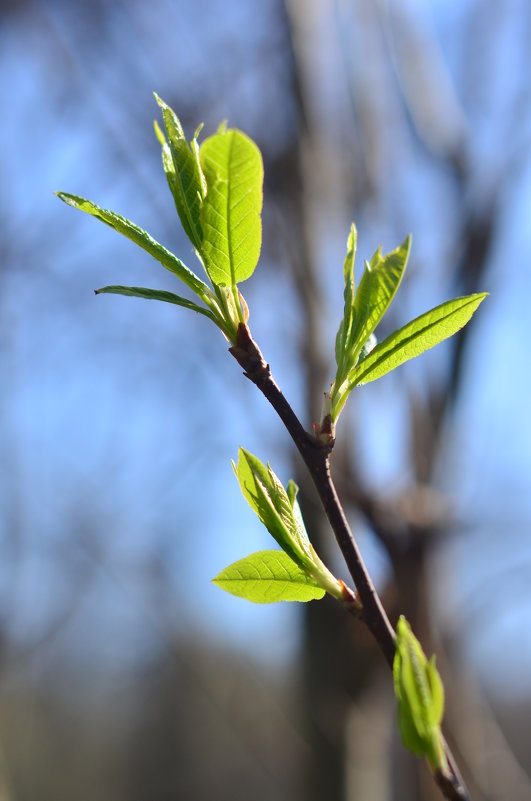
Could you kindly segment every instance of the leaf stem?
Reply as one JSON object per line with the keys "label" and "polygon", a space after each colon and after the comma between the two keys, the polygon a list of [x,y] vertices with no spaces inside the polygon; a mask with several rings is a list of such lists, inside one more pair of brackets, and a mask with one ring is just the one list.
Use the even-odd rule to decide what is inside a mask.
{"label": "leaf stem", "polygon": [[[246,325],[240,323],[237,334],[237,345],[228,349],[244,370],[244,375],[256,385],[278,414],[306,464],[349,571],[353,579],[362,609],[356,612],[370,630],[391,669],[395,651],[395,633],[368,572],[347,520],[330,473],[330,458],[334,440],[324,441],[306,431],[272,376],[270,368]],[[468,792],[460,776],[453,757],[446,743],[443,743],[450,770],[446,772],[438,771],[434,774],[435,781],[449,801],[470,801]]]}

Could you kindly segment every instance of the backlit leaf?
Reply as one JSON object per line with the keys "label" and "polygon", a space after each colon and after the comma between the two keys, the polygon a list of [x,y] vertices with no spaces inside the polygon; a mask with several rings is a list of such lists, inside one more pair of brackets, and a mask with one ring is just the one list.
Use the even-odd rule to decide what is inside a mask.
{"label": "backlit leaf", "polygon": [[382,256],[380,249],[375,253],[370,262],[366,262],[366,267],[354,298],[353,320],[351,332],[346,344],[349,351],[350,367],[353,367],[361,349],[384,315],[393,299],[400,284],[408,261],[412,237],[408,237],[401,245],[389,254]]}
{"label": "backlit leaf", "polygon": [[395,693],[398,701],[398,719],[401,736],[405,746],[415,754],[426,756],[433,769],[440,770],[446,768],[446,760],[440,727],[444,709],[444,692],[440,677],[436,670],[434,657],[428,662],[421,646],[404,617],[402,615],[398,622],[395,642],[396,648],[393,666],[393,673]]}
{"label": "backlit leaf", "polygon": [[336,357],[336,361],[339,366],[346,350],[346,344],[349,340],[352,326],[354,297],[354,268],[357,245],[357,231],[353,222],[351,228],[347,242],[347,253],[344,261],[344,265],[343,269],[345,286],[344,291],[344,315],[339,328],[336,338],[336,346],[335,351]]}
{"label": "backlit leaf", "polygon": [[113,285],[104,287],[95,291],[96,294],[116,294],[126,296],[157,300],[172,303],[184,307],[208,317],[209,319],[213,319],[213,315],[205,308],[198,305],[187,299],[170,292],[163,290],[156,290],[148,288]]}
{"label": "backlit leaf", "polygon": [[206,284],[202,281],[173,254],[157,242],[145,231],[124,217],[111,211],[101,208],[91,201],[76,195],[57,191],[57,196],[67,204],[83,211],[97,218],[138,245],[158,261],[168,270],[177,276],[192,290],[202,298],[210,292]]}
{"label": "backlit leaf", "polygon": [[349,375],[348,380],[350,387],[375,380],[407,361],[416,357],[457,332],[468,322],[488,293],[480,293],[450,300],[418,317],[379,343]]}
{"label": "backlit leaf", "polygon": [[308,601],[322,598],[325,593],[284,551],[260,551],[238,561],[223,570],[213,579],[213,583],[229,593],[256,603],[266,604],[281,601]]}
{"label": "backlit leaf", "polygon": [[197,250],[201,252],[202,234],[200,219],[200,209],[205,192],[203,180],[195,153],[191,148],[186,139],[179,119],[170,107],[155,93],[155,98],[161,110],[167,138],[162,144],[162,157],[163,165],[181,223],[188,237]]}
{"label": "backlit leaf", "polygon": [[261,244],[261,221],[263,173],[262,157],[258,148],[251,139],[238,129],[222,130],[203,142],[200,148],[200,161],[207,185],[207,193],[201,207],[201,223],[203,235],[202,253],[207,273],[214,284],[232,286],[248,278],[254,270],[260,254]]}
{"label": "backlit leaf", "polygon": [[343,588],[341,583],[328,569],[321,560],[310,542],[296,497],[297,489],[294,482],[289,482],[287,492],[269,465],[265,466],[256,456],[240,448],[237,465],[233,465],[243,494],[251,507],[276,541],[286,553],[306,575],[310,576],[315,583],[334,597],[343,600]]}

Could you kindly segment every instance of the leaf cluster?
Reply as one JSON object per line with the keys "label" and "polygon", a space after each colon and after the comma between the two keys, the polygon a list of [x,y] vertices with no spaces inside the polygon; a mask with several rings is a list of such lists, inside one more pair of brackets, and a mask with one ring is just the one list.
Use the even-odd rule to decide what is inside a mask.
{"label": "leaf cluster", "polygon": [[[200,126],[188,142],[176,113],[155,93],[165,131],[155,122],[155,133],[161,147],[163,168],[179,219],[209,280],[204,282],[178,258],[135,223],[80,196],[62,192],[56,193],[64,202],[99,219],[146,251],[185,285],[196,297],[195,301],[169,291],[133,286],[109,285],[96,291],[163,301],[187,308],[211,319],[236,348],[239,324],[248,322],[248,308],[237,286],[252,275],[260,256],[263,173],[262,155],[254,142],[242,132],[222,124],[216,133],[199,144]],[[468,321],[486,294],[478,294],[451,300],[414,319],[378,344],[374,332],[390,305],[402,281],[411,248],[411,237],[385,256],[380,247],[366,264],[359,286],[355,287],[354,271],[358,233],[352,223],[343,266],[344,288],[344,312],[335,341],[336,374],[326,398],[325,413],[317,432],[333,441],[335,424],[354,386],[373,381],[455,333]],[[329,593],[341,599],[346,588],[325,568],[308,539],[292,481],[285,490],[269,466],[264,466],[256,457],[241,448],[235,470],[243,495],[284,552],[256,553],[224,570],[214,581],[224,588],[254,600],[293,599],[297,585],[299,601]],[[267,591],[268,582],[277,589]],[[286,590],[278,590],[283,581]]]}
{"label": "leaf cluster", "polygon": [[[135,286],[110,285],[96,291],[170,302],[201,314],[214,321],[229,341],[233,355],[252,357],[239,342],[238,333],[247,332],[248,307],[237,286],[252,275],[260,256],[263,165],[259,148],[243,132],[221,125],[216,133],[199,144],[200,126],[188,142],[180,122],[173,110],[155,94],[161,113],[164,130],[155,122],[155,132],[161,146],[163,168],[180,222],[205,272],[206,282],[135,223],[82,197],[64,192],[57,193],[62,201],[97,218],[142,248],[183,283],[195,298],[184,297],[169,291]],[[319,449],[328,470],[336,423],[353,388],[374,381],[456,333],[469,321],[487,293],[480,293],[452,299],[416,317],[378,343],[375,334],[403,279],[411,248],[411,237],[385,256],[379,247],[365,266],[359,285],[355,286],[354,272],[358,233],[352,223],[343,266],[344,310],[335,341],[336,374],[327,394],[321,423],[315,426],[317,438],[305,433],[305,445]],[[324,565],[310,542],[297,500],[297,487],[291,480],[285,488],[270,467],[242,448],[233,467],[243,495],[281,549],[257,551],[225,568],[213,580],[216,585],[232,594],[258,603],[320,599],[327,593],[363,614],[369,628],[370,587],[363,610],[356,595]],[[400,732],[405,745],[416,754],[425,756],[434,771],[447,775],[448,764],[440,726],[444,709],[444,690],[432,656],[429,662],[403,616],[397,625],[393,671]],[[371,585],[362,562],[359,571],[350,571],[359,587]],[[339,504],[332,484],[330,504]],[[392,654],[393,634],[389,623],[387,630]],[[251,369],[245,373],[258,384]],[[271,378],[267,368],[261,376]]]}
{"label": "leaf cluster", "polygon": [[191,141],[187,141],[178,117],[170,107],[156,95],[154,96],[160,108],[165,132],[155,122],[155,132],[162,149],[162,164],[181,224],[190,241],[210,283],[203,281],[179,259],[133,222],[82,197],[64,192],[56,193],[66,203],[97,218],[134,242],[180,279],[197,296],[198,302],[168,291],[129,286],[113,285],[97,290],[97,294],[108,293],[159,300],[179,305],[208,317],[220,328],[231,344],[235,346],[238,324],[248,320],[247,306],[237,285],[251,276],[259,259],[261,247],[261,214],[263,198],[263,165],[260,151],[254,142],[242,132],[222,125],[215,134],[198,145],[199,127]]}
{"label": "leaf cluster", "polygon": [[378,249],[369,261],[365,261],[365,268],[359,285],[355,291],[354,276],[354,266],[357,242],[356,228],[353,223],[347,242],[347,253],[344,263],[344,313],[336,338],[335,351],[337,370],[328,395],[325,410],[335,424],[353,388],[380,378],[403,363],[419,355],[455,333],[467,323],[481,302],[486,297],[486,293],[475,294],[450,300],[419,316],[391,334],[378,344],[374,332],[388,309],[402,281],[411,249],[411,240],[410,236],[396,249],[385,255]]}
{"label": "leaf cluster", "polygon": [[340,600],[344,598],[342,582],[334,577],[322,562],[309,540],[297,499],[298,488],[292,480],[285,489],[269,464],[265,465],[254,455],[240,447],[237,463],[233,467],[244,497],[283,551],[261,551],[250,555],[234,563],[221,572],[213,581],[224,590],[257,603],[270,603],[274,601],[305,601],[323,597],[326,592]]}

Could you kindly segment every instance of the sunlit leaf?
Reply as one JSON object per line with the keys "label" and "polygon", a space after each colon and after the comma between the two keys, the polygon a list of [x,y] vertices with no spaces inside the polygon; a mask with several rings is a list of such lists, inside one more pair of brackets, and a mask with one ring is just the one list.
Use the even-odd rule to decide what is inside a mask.
{"label": "sunlit leaf", "polygon": [[263,171],[262,157],[258,148],[250,138],[240,131],[233,129],[227,130],[221,129],[218,133],[204,141],[200,148],[200,161],[207,185],[207,194],[201,206],[201,223],[203,235],[202,252],[206,270],[213,284],[233,286],[249,277],[255,269],[261,250],[261,222]]}
{"label": "sunlit leaf", "polygon": [[408,260],[412,237],[407,238],[400,246],[384,256],[379,248],[369,262],[365,261],[365,270],[355,294],[353,272],[356,243],[356,229],[352,226],[347,245],[347,255],[344,265],[345,290],[344,295],[344,315],[336,337],[335,349],[337,366],[336,374],[329,394],[331,419],[335,423],[353,386],[350,376],[357,365],[363,361],[375,344],[374,331],[389,307],[401,282]]}
{"label": "sunlit leaf", "polygon": [[305,529],[299,530],[293,515],[292,506],[288,496],[282,485],[269,466],[265,466],[257,457],[240,447],[238,457],[238,461],[235,470],[242,492],[247,501],[279,545],[298,563],[309,550],[309,541]]}
{"label": "sunlit leaf", "polygon": [[174,274],[199,296],[203,297],[210,292],[206,284],[202,281],[175,256],[155,240],[145,231],[124,217],[111,211],[101,208],[91,201],[79,196],[62,192],[56,192],[57,196],[66,203],[95,217],[108,225],[112,228],[138,245],[158,261],[168,270]]}
{"label": "sunlit leaf", "polygon": [[208,317],[209,319],[213,319],[211,312],[205,308],[198,305],[187,299],[170,292],[163,290],[156,290],[148,288],[113,285],[101,288],[95,291],[96,294],[116,294],[126,296],[157,300],[167,302],[184,307]]}
{"label": "sunlit leaf", "polygon": [[405,746],[415,754],[426,756],[433,769],[442,769],[446,767],[446,760],[440,727],[444,709],[444,695],[443,686],[433,658],[428,662],[421,646],[402,615],[398,622],[395,642],[396,648],[393,666],[394,687],[398,703],[398,719],[401,736]]}
{"label": "sunlit leaf", "polygon": [[457,332],[468,322],[488,293],[480,293],[450,300],[423,314],[389,336],[375,347],[366,357],[348,376],[349,387],[376,380],[403,363],[416,357]]}
{"label": "sunlit leaf", "polygon": [[269,465],[265,466],[256,456],[240,448],[237,465],[233,465],[243,494],[251,507],[276,541],[295,563],[322,588],[336,598],[343,599],[342,583],[331,573],[321,560],[309,540],[296,495],[296,484],[289,482],[287,492]]}
{"label": "sunlit leaf", "polygon": [[346,345],[351,363],[348,367],[353,367],[361,349],[377,326],[384,315],[393,299],[400,284],[408,261],[412,237],[408,237],[401,245],[389,254],[382,256],[380,249],[375,253],[370,262],[366,262],[365,270],[354,297],[354,303],[352,327]]}
{"label": "sunlit leaf", "polygon": [[344,262],[343,272],[344,274],[344,315],[339,328],[336,338],[336,345],[335,349],[336,361],[339,366],[345,353],[346,348],[346,344],[349,340],[352,326],[354,297],[354,268],[357,245],[357,231],[354,223],[352,223],[347,243],[347,252]]}
{"label": "sunlit leaf", "polygon": [[155,93],[155,98],[161,110],[167,138],[162,144],[162,155],[163,165],[181,223],[188,237],[197,250],[201,252],[202,236],[200,217],[200,210],[204,193],[204,184],[195,152],[191,148],[186,139],[180,122],[177,116],[170,107]]}
{"label": "sunlit leaf", "polygon": [[322,598],[325,593],[284,551],[260,551],[238,561],[223,570],[213,579],[213,583],[229,593],[256,603],[264,604],[282,601],[308,601]]}

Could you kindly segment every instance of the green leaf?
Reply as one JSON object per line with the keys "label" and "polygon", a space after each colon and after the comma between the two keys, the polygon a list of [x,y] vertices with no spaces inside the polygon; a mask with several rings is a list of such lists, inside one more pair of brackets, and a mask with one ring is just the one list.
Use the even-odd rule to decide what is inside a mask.
{"label": "green leaf", "polygon": [[203,234],[202,253],[208,275],[214,284],[232,286],[246,279],[253,273],[260,254],[261,244],[261,223],[263,168],[261,153],[252,140],[239,130],[222,130],[204,141],[200,148],[200,160],[207,184],[207,193],[201,208],[201,223]]}
{"label": "green leaf", "polygon": [[370,262],[366,262],[365,270],[354,298],[353,319],[352,328],[346,344],[348,351],[349,369],[353,367],[363,346],[369,338],[386,312],[397,291],[406,268],[411,246],[411,237],[409,236],[398,248],[382,257],[381,249],[377,250]]}
{"label": "green leaf", "polygon": [[339,366],[346,348],[346,344],[349,340],[351,331],[353,318],[354,288],[354,267],[357,244],[357,231],[354,223],[352,223],[347,243],[347,253],[345,258],[343,267],[345,288],[344,291],[344,316],[339,328],[336,338],[336,344],[335,348],[336,362]]}
{"label": "green leaf", "polygon": [[209,287],[202,281],[173,254],[157,242],[145,231],[124,217],[111,211],[101,208],[91,201],[79,196],[62,192],[56,192],[57,196],[66,203],[95,217],[108,225],[112,228],[138,245],[186,284],[189,288],[202,298],[211,294]]}
{"label": "green leaf", "polygon": [[213,579],[213,583],[231,594],[256,603],[266,604],[281,601],[308,601],[322,598],[325,593],[284,551],[259,551],[236,562],[223,570]]}
{"label": "green leaf", "polygon": [[415,754],[425,756],[434,770],[446,769],[446,760],[440,727],[444,710],[444,691],[440,677],[436,669],[434,657],[428,662],[421,646],[402,615],[398,622],[395,642],[396,648],[393,666],[394,687],[398,703],[398,719],[401,736],[405,746]]}
{"label": "green leaf", "polygon": [[269,465],[265,466],[259,459],[240,447],[237,465],[233,466],[243,494],[251,507],[276,541],[292,560],[323,589],[334,597],[343,600],[343,588],[341,583],[328,569],[321,560],[309,540],[296,496],[297,488],[293,481],[288,484],[287,492]]}
{"label": "green leaf", "polygon": [[435,655],[432,655],[426,667],[426,674],[430,688],[431,696],[431,704],[429,710],[429,715],[428,719],[431,725],[439,725],[442,721],[444,710],[444,687],[439,673],[436,668],[435,660]]}
{"label": "green leaf", "polygon": [[95,294],[116,294],[126,296],[157,300],[172,303],[184,307],[208,317],[210,319],[215,321],[213,316],[210,311],[205,308],[198,305],[187,299],[165,290],[156,290],[148,288],[113,285],[101,288],[95,291]]}
{"label": "green leaf", "polygon": [[350,389],[356,385],[376,380],[405,362],[416,357],[457,332],[468,322],[488,293],[479,293],[448,301],[418,317],[389,336],[372,350],[363,361],[359,363],[349,375],[348,382]]}
{"label": "green leaf", "polygon": [[347,255],[344,265],[345,290],[344,316],[338,331],[335,348],[337,369],[328,398],[332,422],[335,423],[353,386],[350,380],[351,373],[366,357],[375,344],[373,332],[389,307],[400,284],[407,264],[411,243],[410,236],[397,248],[383,257],[380,247],[369,262],[365,262],[365,270],[355,295],[353,272],[356,243],[356,230],[352,225],[347,246]]}
{"label": "green leaf", "polygon": [[300,528],[295,520],[290,500],[280,481],[271,469],[269,465],[265,466],[257,457],[240,447],[237,464],[234,468],[244,497],[273,537],[282,548],[298,563],[305,557],[310,558],[311,554],[309,541],[305,527]]}
{"label": "green leaf", "polygon": [[200,218],[200,210],[205,192],[204,179],[201,173],[195,150],[191,149],[186,139],[180,122],[177,116],[169,106],[155,93],[155,98],[161,110],[168,141],[162,143],[162,157],[163,165],[181,223],[188,237],[196,249],[201,252],[202,234]]}

